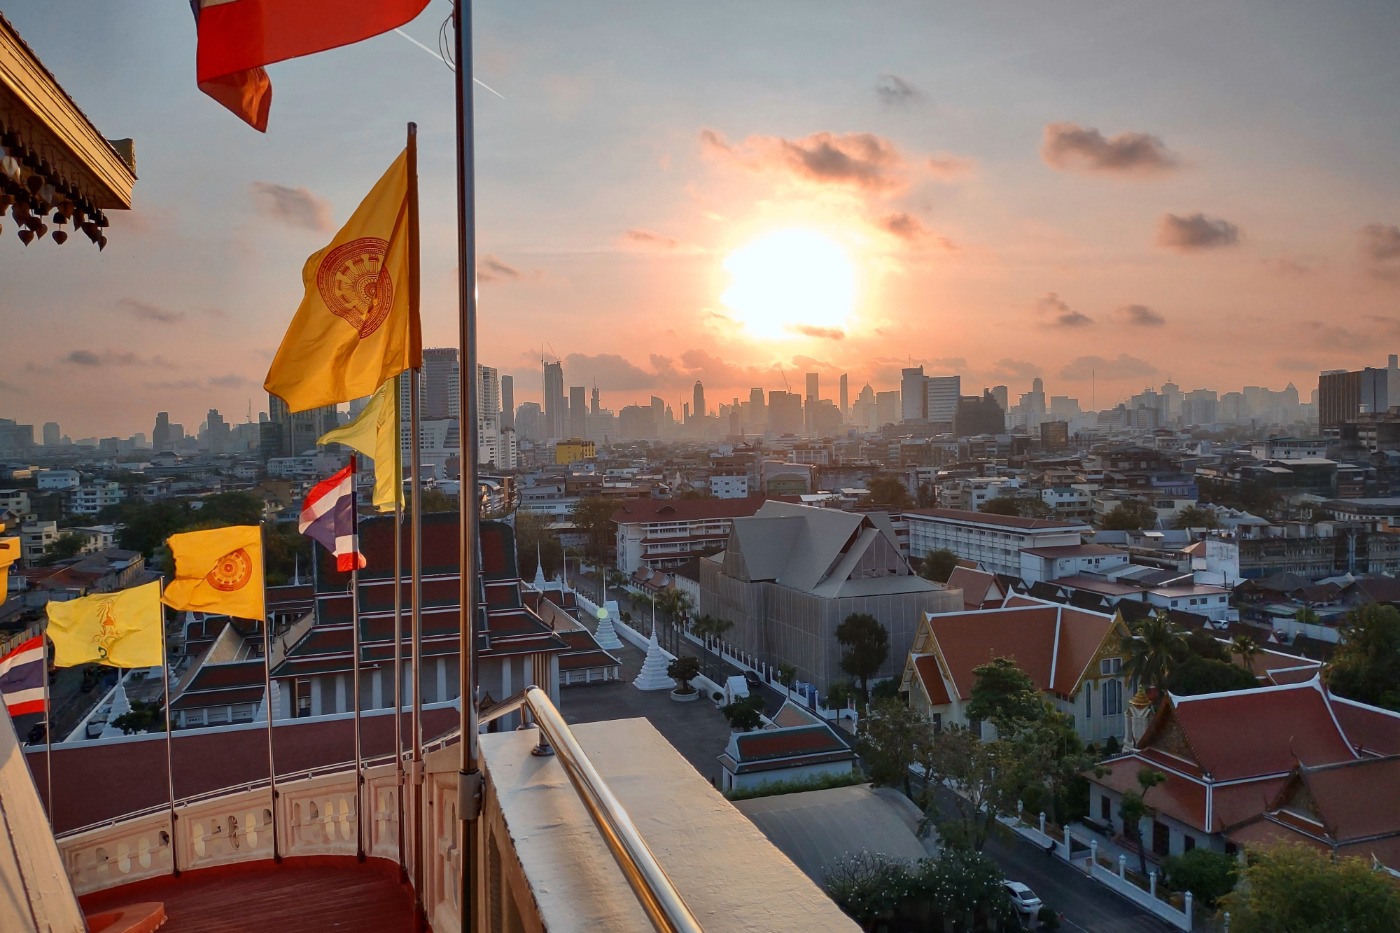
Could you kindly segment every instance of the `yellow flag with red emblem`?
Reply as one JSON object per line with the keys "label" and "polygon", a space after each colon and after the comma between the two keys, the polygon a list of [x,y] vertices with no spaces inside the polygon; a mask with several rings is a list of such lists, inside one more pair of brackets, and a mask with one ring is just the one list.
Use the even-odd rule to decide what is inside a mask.
{"label": "yellow flag with red emblem", "polygon": [[98,663],[119,668],[134,668],[158,666],[164,663],[162,632],[163,612],[160,603],[160,584],[152,583],[117,592],[94,595],[67,601],[51,601],[46,606],[48,618],[47,634],[54,646],[54,666],[69,667],[89,663]]}
{"label": "yellow flag with red emblem", "polygon": [[253,526],[233,526],[171,535],[167,542],[174,558],[175,575],[164,591],[162,601],[173,609],[199,611],[255,620],[264,620],[264,572],[261,527]]}
{"label": "yellow flag with red emblem", "polygon": [[[8,586],[8,570],[11,564],[19,560],[21,553],[21,543],[18,537],[0,538],[0,605],[6,601]],[[0,531],[4,530],[4,525],[0,523]]]}
{"label": "yellow flag with red emblem", "polygon": [[409,190],[417,182],[410,175],[405,149],[326,248],[310,256],[303,269],[304,296],[273,361],[263,387],[285,401],[292,413],[372,395],[390,377],[422,363],[421,330],[412,280],[417,232],[408,219]]}

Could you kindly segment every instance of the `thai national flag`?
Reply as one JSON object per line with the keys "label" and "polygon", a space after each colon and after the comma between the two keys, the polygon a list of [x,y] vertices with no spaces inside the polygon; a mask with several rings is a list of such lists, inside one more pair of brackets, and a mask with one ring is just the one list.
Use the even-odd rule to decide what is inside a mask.
{"label": "thai national flag", "polygon": [[41,635],[24,642],[0,659],[0,692],[11,717],[15,718],[25,715],[45,712],[45,683],[47,659],[44,635]]}
{"label": "thai national flag", "polygon": [[307,496],[300,516],[299,531],[315,540],[336,556],[338,571],[345,572],[365,568],[366,561],[359,548],[354,486],[355,460],[353,456],[348,466],[315,486]]}

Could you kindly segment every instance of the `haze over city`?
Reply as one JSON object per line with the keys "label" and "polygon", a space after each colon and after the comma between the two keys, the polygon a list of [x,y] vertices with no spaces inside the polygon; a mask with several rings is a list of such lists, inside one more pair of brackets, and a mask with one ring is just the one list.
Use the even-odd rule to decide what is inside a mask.
{"label": "haze over city", "polygon": [[[609,409],[663,397],[677,409],[699,379],[714,405],[818,371],[827,390],[844,371],[857,388],[897,389],[902,367],[962,375],[964,392],[1006,383],[1015,397],[1042,375],[1048,390],[1104,409],[1169,378],[1186,389],[1297,385],[1305,402],[1321,370],[1380,363],[1400,333],[1400,198],[1393,178],[1396,8],[1387,4],[1118,4],[708,4],[700,8],[618,2],[584,7],[481,4],[477,22],[477,99],[482,361],[516,377],[516,401],[540,399],[539,358],[562,358],[567,385],[598,386]],[[171,5],[21,0],[4,11],[107,136],[137,138],[140,185],[131,215],[114,214],[112,244],[101,254],[0,237],[0,298],[13,367],[0,383],[0,414],[26,422],[58,421],[72,437],[149,431],[155,410],[193,426],[211,406],[233,421],[266,408],[261,379],[302,288],[300,272],[400,148],[407,120],[422,126],[425,342],[452,342],[455,300],[451,79],[433,51],[450,5],[437,0],[402,32],[271,68],[277,95],[267,136],[251,133],[195,89],[192,18]]]}

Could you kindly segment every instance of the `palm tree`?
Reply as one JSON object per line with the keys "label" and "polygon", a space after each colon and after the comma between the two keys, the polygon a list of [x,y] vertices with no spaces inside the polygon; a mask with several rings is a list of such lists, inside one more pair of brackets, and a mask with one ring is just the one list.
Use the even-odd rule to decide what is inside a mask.
{"label": "palm tree", "polygon": [[1239,656],[1241,665],[1245,670],[1253,672],[1253,660],[1261,650],[1253,638],[1246,634],[1235,635],[1230,644],[1230,650],[1232,654]]}
{"label": "palm tree", "polygon": [[1170,673],[1175,664],[1186,656],[1189,650],[1182,634],[1170,621],[1166,614],[1160,611],[1140,621],[1134,629],[1120,640],[1120,649],[1124,655],[1124,674],[1128,681],[1156,690],[1159,695],[1163,693]]}
{"label": "palm tree", "polygon": [[693,627],[696,633],[701,636],[702,642],[701,659],[707,675],[707,666],[708,652],[704,640],[709,637],[719,638],[735,625],[732,621],[717,618],[708,614],[703,614],[694,620]]}

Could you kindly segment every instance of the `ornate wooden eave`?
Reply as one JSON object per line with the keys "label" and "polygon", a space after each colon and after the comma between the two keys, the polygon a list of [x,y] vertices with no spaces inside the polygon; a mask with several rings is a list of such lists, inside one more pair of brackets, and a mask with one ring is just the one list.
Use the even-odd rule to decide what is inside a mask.
{"label": "ornate wooden eave", "polygon": [[130,209],[135,180],[132,140],[106,140],[7,21],[0,16],[0,214],[8,209],[26,244],[53,229],[55,242],[63,243],[70,228],[80,230],[101,247],[105,244],[106,211]]}

